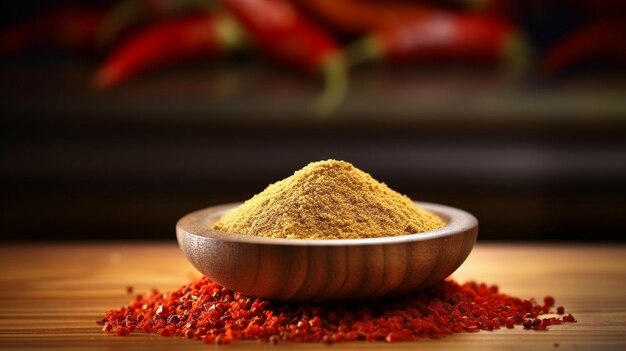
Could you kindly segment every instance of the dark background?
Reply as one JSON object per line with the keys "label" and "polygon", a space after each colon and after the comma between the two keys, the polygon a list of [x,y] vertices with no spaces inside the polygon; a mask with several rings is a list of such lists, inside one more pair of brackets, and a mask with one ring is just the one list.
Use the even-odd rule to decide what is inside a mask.
{"label": "dark background", "polygon": [[[97,93],[90,88],[89,77],[102,58],[97,55],[80,56],[46,50],[0,59],[0,106],[1,124],[0,174],[2,182],[0,232],[4,240],[173,239],[175,221],[190,211],[216,204],[247,199],[270,183],[283,178],[312,161],[333,158],[349,161],[413,199],[447,204],[468,210],[480,218],[480,240],[622,241],[626,230],[626,75],[622,65],[592,62],[551,80],[537,77],[512,85],[490,69],[458,67],[386,67],[374,65],[354,69],[349,96],[336,114],[324,120],[309,113],[309,103],[319,90],[318,83],[258,59],[243,57],[227,63],[199,62],[184,64],[145,75],[109,92]],[[540,52],[578,23],[578,13],[561,12],[550,25],[528,25],[530,36]],[[52,6],[56,2],[22,1],[1,3],[0,14],[3,27]]]}

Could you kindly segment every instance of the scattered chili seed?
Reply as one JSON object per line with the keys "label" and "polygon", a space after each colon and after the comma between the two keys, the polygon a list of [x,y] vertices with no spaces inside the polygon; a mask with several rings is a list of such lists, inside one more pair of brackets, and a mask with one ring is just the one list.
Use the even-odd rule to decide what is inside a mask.
{"label": "scattered chili seed", "polygon": [[134,287],[130,285],[126,286],[126,293],[130,295],[133,293],[134,289]]}
{"label": "scattered chili seed", "polygon": [[524,329],[545,330],[552,325],[577,321],[571,314],[561,317],[539,318],[544,312],[544,306],[555,301],[546,298],[541,306],[533,300],[526,300],[500,293],[497,287],[473,282],[462,284],[447,280],[421,292],[391,301],[381,301],[377,303],[293,304],[274,302],[247,296],[224,288],[205,277],[168,293],[159,293],[156,289],[146,295],[138,295],[125,307],[108,311],[103,318],[97,322],[105,332],[125,335],[133,331],[200,340],[208,344],[228,344],[241,339],[265,341],[274,344],[282,341],[334,343],[357,340],[394,342],[413,340],[424,337],[437,338],[455,333],[512,328],[516,325],[523,325]]}
{"label": "scattered chili seed", "polygon": [[559,306],[558,308],[557,306],[557,314],[562,315],[563,315],[565,311],[563,306]]}
{"label": "scattered chili seed", "polygon": [[280,337],[277,335],[273,335],[269,337],[268,341],[272,344],[278,344],[280,340]]}

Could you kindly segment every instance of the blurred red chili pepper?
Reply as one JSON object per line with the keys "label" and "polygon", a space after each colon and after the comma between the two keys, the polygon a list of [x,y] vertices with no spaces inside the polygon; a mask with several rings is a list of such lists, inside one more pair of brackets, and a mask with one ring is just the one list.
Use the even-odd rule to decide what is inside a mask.
{"label": "blurred red chili pepper", "polygon": [[519,19],[521,11],[520,7],[528,4],[522,1],[512,0],[456,0],[461,2],[467,10],[496,16],[509,19]]}
{"label": "blurred red chili pepper", "polygon": [[111,46],[118,40],[120,36],[130,28],[139,23],[174,15],[183,14],[193,11],[215,9],[215,2],[211,0],[121,0],[109,10],[102,26],[98,34],[98,41],[100,46],[106,48]]}
{"label": "blurred red chili pepper", "polygon": [[387,1],[383,2],[377,1],[351,0],[294,0],[299,4],[319,18],[333,29],[344,35],[351,36],[362,35],[378,27],[391,25],[399,21],[421,16],[432,11],[432,7],[422,4],[394,1]]}
{"label": "blurred red chili pepper", "polygon": [[573,5],[587,15],[614,16],[622,16],[626,15],[626,1],[622,0],[572,0]]}
{"label": "blurred red chili pepper", "polygon": [[584,26],[558,43],[548,52],[541,65],[541,69],[544,74],[553,75],[558,73],[572,66],[594,58],[603,58],[616,59],[623,63],[626,63],[626,21],[619,19],[602,19],[590,23]]}
{"label": "blurred red chili pepper", "polygon": [[347,70],[343,52],[334,39],[320,28],[302,16],[292,4],[285,0],[222,0],[223,4],[235,15],[246,29],[250,37],[261,51],[272,58],[311,73],[322,73],[325,79],[326,87],[316,106],[318,112],[325,115],[331,112],[340,103],[346,90]]}
{"label": "blurred red chili pepper", "polygon": [[362,40],[354,44],[350,49],[350,54],[353,64],[365,61],[380,59],[393,62],[436,62],[447,61],[470,62],[485,64],[493,64],[505,61],[516,74],[520,70],[525,70],[529,59],[529,50],[525,42],[514,26],[506,22],[486,16],[453,13],[442,11],[438,11],[427,16],[403,21],[390,26],[378,29]]}
{"label": "blurred red chili pepper", "polygon": [[217,57],[242,46],[245,41],[243,34],[237,23],[230,16],[223,14],[206,13],[178,19],[158,24],[139,33],[121,45],[95,74],[94,83],[97,88],[104,89],[119,84],[137,74],[155,67],[200,57]]}
{"label": "blurred red chili pepper", "polygon": [[58,48],[68,50],[89,51],[95,49],[95,36],[105,17],[105,11],[98,8],[65,8],[55,10],[13,25],[0,31],[0,56],[12,55],[36,48],[47,47]]}

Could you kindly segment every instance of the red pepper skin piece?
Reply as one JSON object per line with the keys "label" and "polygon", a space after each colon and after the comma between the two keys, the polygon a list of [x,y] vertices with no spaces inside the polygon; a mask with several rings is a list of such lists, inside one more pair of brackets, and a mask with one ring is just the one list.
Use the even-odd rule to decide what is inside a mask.
{"label": "red pepper skin piece", "polygon": [[622,63],[626,62],[626,21],[618,19],[602,19],[590,23],[584,26],[555,45],[546,55],[541,64],[541,71],[547,75],[555,75],[577,64],[596,58],[609,58],[616,59]]}
{"label": "red pepper skin piece", "polygon": [[195,58],[206,57],[219,57],[243,44],[244,40],[241,32],[233,19],[224,14],[218,14],[206,13],[160,23],[137,34],[121,45],[95,74],[94,81],[95,88],[104,89],[117,85],[130,78],[144,71],[161,66]]}
{"label": "red pepper skin piece", "polygon": [[514,26],[504,21],[489,16],[465,14],[459,14],[443,11],[439,11],[430,15],[400,22],[377,30],[360,42],[356,43],[351,49],[353,63],[376,59],[399,63],[450,62],[475,63],[491,65],[503,62],[508,63],[518,74],[526,70],[530,54],[526,43],[517,32]]}
{"label": "red pepper skin piece", "polygon": [[105,17],[105,11],[98,8],[65,8],[55,10],[13,25],[0,31],[0,56],[15,55],[35,48],[56,48],[73,51],[90,51],[95,49],[96,35]]}
{"label": "red pepper skin piece", "polygon": [[336,31],[343,35],[350,36],[356,36],[364,34],[378,27],[391,25],[396,22],[415,17],[419,17],[435,10],[428,5],[394,1],[388,1],[382,2],[378,1],[350,0],[297,0],[295,1]]}
{"label": "red pepper skin piece", "polygon": [[322,96],[317,100],[315,108],[317,113],[322,116],[327,116],[334,110],[343,98],[347,83],[347,69],[343,53],[339,45],[330,35],[301,15],[293,4],[285,0],[221,0],[222,4],[235,16],[246,30],[247,34],[261,52],[276,60],[308,73],[324,75],[326,86]]}

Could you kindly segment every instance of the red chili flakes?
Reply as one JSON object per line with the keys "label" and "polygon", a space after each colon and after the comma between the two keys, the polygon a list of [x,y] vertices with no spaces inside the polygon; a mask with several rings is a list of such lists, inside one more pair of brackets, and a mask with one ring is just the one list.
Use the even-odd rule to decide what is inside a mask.
{"label": "red chili flakes", "polygon": [[126,293],[130,295],[133,293],[134,289],[134,287],[130,285],[126,286]]}
{"label": "red chili flakes", "polygon": [[566,322],[577,322],[577,321],[573,315],[572,314],[568,314],[567,316],[562,317],[562,320]]}
{"label": "red chili flakes", "polygon": [[557,306],[557,314],[562,315],[565,313],[565,310],[563,306],[559,306],[558,308]]}
{"label": "red chili flakes", "polygon": [[129,328],[125,326],[117,326],[119,327],[115,328],[115,333],[119,336],[123,336],[128,334],[131,332]]}
{"label": "red chili flakes", "polygon": [[295,304],[275,302],[249,297],[222,287],[205,277],[168,293],[159,293],[156,289],[144,296],[137,295],[128,306],[109,311],[97,323],[103,326],[104,332],[122,335],[137,331],[200,340],[209,344],[228,344],[238,340],[260,340],[275,344],[281,341],[334,343],[359,340],[395,342],[413,340],[425,337],[438,338],[455,333],[512,328],[520,324],[526,329],[547,330],[549,326],[577,321],[571,314],[562,317],[538,318],[548,312],[555,301],[550,295],[544,299],[544,305],[539,305],[533,300],[525,300],[498,292],[498,287],[470,282],[461,285],[451,280],[444,281],[426,290],[394,300],[358,303],[312,304]]}

